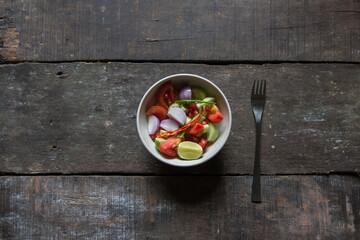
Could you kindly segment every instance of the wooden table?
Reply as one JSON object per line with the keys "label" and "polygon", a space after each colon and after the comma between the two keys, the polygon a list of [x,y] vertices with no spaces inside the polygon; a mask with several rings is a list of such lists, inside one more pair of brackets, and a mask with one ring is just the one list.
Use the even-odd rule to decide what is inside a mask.
{"label": "wooden table", "polygon": [[[247,1],[243,0],[207,1],[108,1],[84,0],[80,1],[0,0],[0,239],[360,239],[360,177],[360,2],[327,0],[317,1]],[[192,73],[206,77],[220,87],[229,100],[233,116],[232,130],[226,145],[219,154],[207,163],[193,168],[176,168],[163,164],[150,155],[141,143],[136,130],[136,112],[140,99],[149,87],[159,79],[175,73]],[[255,128],[250,106],[250,90],[254,79],[267,79],[267,100],[263,119],[262,152],[262,204],[253,204],[250,200],[255,139]]]}

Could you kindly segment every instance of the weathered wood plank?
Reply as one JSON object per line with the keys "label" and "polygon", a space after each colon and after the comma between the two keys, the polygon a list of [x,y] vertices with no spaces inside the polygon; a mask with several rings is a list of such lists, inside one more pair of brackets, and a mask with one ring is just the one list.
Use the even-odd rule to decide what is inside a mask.
{"label": "weathered wood plank", "polygon": [[0,177],[0,239],[197,239],[350,239],[357,239],[360,235],[360,179],[355,176],[271,176],[263,177],[263,202],[259,204],[250,203],[251,176],[229,177],[81,177]]}
{"label": "weathered wood plank", "polygon": [[101,59],[114,60],[155,60],[246,61],[336,61],[359,62],[360,58],[360,1],[338,1],[334,0],[312,1],[261,0],[249,1],[219,0],[210,2],[206,0],[171,1],[167,0],[155,1],[100,1],[94,0],[68,1],[22,1],[18,0],[10,1],[0,0],[0,7],[0,46],[0,58],[4,61],[52,61],[97,60]]}
{"label": "weathered wood plank", "polygon": [[[333,171],[355,172],[360,170],[360,69],[358,65],[319,64],[301,65],[284,64],[278,65],[238,65],[218,66],[194,64],[133,64],[121,63],[97,64],[70,63],[66,64],[21,64],[0,66],[0,172],[15,173],[79,173],[112,172],[158,174],[189,173],[234,174],[251,174],[253,166],[255,132],[249,97],[253,79],[268,79],[267,101],[263,121],[262,156],[262,172],[267,174],[288,173],[327,173]],[[141,98],[151,84],[168,75],[183,72],[199,74],[211,80],[221,88],[229,100],[233,115],[232,132],[223,150],[213,159],[204,165],[186,170],[165,166],[150,155],[142,145],[136,130],[136,111]]]}

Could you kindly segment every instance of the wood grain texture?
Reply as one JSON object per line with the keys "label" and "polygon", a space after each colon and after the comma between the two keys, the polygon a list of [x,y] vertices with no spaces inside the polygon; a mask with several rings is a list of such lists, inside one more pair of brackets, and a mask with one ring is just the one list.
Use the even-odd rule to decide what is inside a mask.
{"label": "wood grain texture", "polygon": [[[251,174],[253,166],[255,133],[254,122],[250,106],[250,91],[254,79],[267,79],[267,100],[263,119],[262,154],[262,173],[267,174],[327,173],[332,171],[358,172],[360,168],[360,78],[360,68],[356,65],[321,64],[301,65],[297,64],[257,65],[236,65],[218,66],[194,64],[130,64],[126,63],[88,64],[79,62],[63,64],[21,64],[0,66],[0,172],[9,173],[94,173],[99,172],[153,174],[199,173],[220,174]],[[139,102],[148,88],[159,79],[172,74],[184,72],[198,74],[209,79],[219,86],[228,98],[233,115],[232,131],[226,145],[217,156],[204,165],[187,169],[178,169],[162,164],[149,154],[139,139],[136,127],[136,113]]]}
{"label": "wood grain texture", "polygon": [[[0,0],[0,38],[4,44],[0,46],[1,60],[6,61],[63,61],[86,60],[124,60],[233,61],[331,61],[360,62],[360,1],[341,1],[331,0],[313,1],[261,0],[249,1],[219,0],[215,1],[199,0],[176,1],[172,0],[150,1],[100,1],[94,0],[68,1],[43,1],[39,0],[27,1],[16,0],[12,1]],[[6,43],[11,43],[11,48],[5,47]],[[8,21],[14,23],[9,26]]]}
{"label": "wood grain texture", "polygon": [[229,177],[77,177],[44,177],[0,177],[0,239],[197,239],[358,239],[360,232],[360,181],[359,177],[341,176],[301,176],[263,177],[263,202],[259,204],[250,203],[251,176]]}

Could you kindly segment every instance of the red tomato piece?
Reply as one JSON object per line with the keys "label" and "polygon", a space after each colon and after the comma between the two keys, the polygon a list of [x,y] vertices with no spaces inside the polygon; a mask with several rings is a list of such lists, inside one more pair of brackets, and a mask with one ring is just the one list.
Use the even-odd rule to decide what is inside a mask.
{"label": "red tomato piece", "polygon": [[214,123],[218,123],[222,121],[223,120],[223,116],[220,111],[216,106],[217,105],[212,104],[211,109],[210,107],[210,112],[209,112],[207,117],[210,121]]}
{"label": "red tomato piece", "polygon": [[177,152],[176,149],[179,144],[181,141],[181,139],[173,136],[164,141],[160,146],[160,148],[161,152],[167,155],[172,157],[176,157],[177,156]]}
{"label": "red tomato piece", "polygon": [[161,87],[159,92],[158,95],[158,101],[161,106],[167,109],[170,105],[174,103],[174,98],[175,98],[173,86],[172,82],[167,82]]}
{"label": "red tomato piece", "polygon": [[167,113],[167,109],[161,106],[154,106],[150,107],[147,111],[146,114],[150,116],[150,115],[154,115],[155,116],[161,121],[168,118]]}
{"label": "red tomato piece", "polygon": [[208,115],[208,119],[212,122],[214,123],[218,123],[222,121],[223,119],[223,115],[219,112],[218,112]]}
{"label": "red tomato piece", "polygon": [[204,129],[204,125],[203,125],[199,123],[194,123],[196,124],[192,127],[190,129],[188,132],[189,134],[193,135],[197,136],[196,135],[200,134],[203,129]]}
{"label": "red tomato piece", "polygon": [[206,146],[207,142],[207,140],[203,138],[201,138],[198,144],[203,148]]}

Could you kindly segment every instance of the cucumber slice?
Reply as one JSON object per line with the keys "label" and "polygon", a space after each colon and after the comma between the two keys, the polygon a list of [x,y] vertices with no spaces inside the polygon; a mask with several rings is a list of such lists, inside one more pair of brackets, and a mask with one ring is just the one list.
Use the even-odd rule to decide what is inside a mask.
{"label": "cucumber slice", "polygon": [[176,107],[179,107],[179,104],[178,103],[174,103],[168,107],[168,113],[172,108]]}
{"label": "cucumber slice", "polygon": [[193,87],[191,88],[192,96],[191,98],[194,99],[205,99],[203,98],[207,97],[206,91],[203,88],[199,87]]}
{"label": "cucumber slice", "polygon": [[[204,107],[209,106],[209,107],[213,104],[209,103],[197,103],[196,105],[199,111],[200,111],[202,107]],[[201,101],[211,102],[215,102],[215,98],[213,97],[207,97],[205,98]],[[205,115],[207,114],[205,110],[203,113]]]}
{"label": "cucumber slice", "polygon": [[188,130],[185,130],[181,132],[176,135],[178,138],[183,138],[187,131]]}
{"label": "cucumber slice", "polygon": [[210,102],[215,102],[215,98],[213,97],[207,97],[205,98],[201,101]]}
{"label": "cucumber slice", "polygon": [[186,124],[188,124],[192,119],[189,117],[187,117],[185,123]]}
{"label": "cucumber slice", "polygon": [[218,137],[218,129],[217,124],[215,124],[210,122],[209,123],[208,122],[209,128],[207,132],[207,140],[210,142],[214,142]]}
{"label": "cucumber slice", "polygon": [[202,114],[197,121],[198,123],[202,123],[206,118],[207,117]]}
{"label": "cucumber slice", "polygon": [[210,127],[209,124],[205,124],[204,127],[204,128],[201,132],[200,134],[196,135],[196,137],[200,137],[204,134],[208,132]]}
{"label": "cucumber slice", "polygon": [[177,107],[181,108],[186,114],[189,110],[184,104],[174,103],[173,104],[169,106],[168,111],[169,112],[172,108]]}
{"label": "cucumber slice", "polygon": [[155,138],[155,144],[157,149],[161,152],[160,147],[161,144],[165,141],[167,140],[164,138]]}

